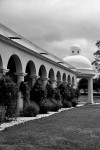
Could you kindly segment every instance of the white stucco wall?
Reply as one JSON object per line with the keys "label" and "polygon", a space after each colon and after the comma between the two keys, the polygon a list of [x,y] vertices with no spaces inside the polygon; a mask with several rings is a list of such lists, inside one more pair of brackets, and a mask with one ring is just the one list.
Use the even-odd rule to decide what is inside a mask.
{"label": "white stucco wall", "polygon": [[[5,69],[7,69],[8,62],[11,56],[13,55],[17,55],[20,60],[22,67],[22,72],[25,73],[27,63],[31,60],[34,64],[36,68],[36,74],[37,76],[41,65],[44,65],[46,69],[47,74],[47,78],[49,73],[49,72],[51,68],[54,70],[55,78],[58,71],[59,71],[61,75],[61,80],[64,73],[66,74],[66,78],[67,80],[69,74],[71,78],[71,81],[73,76],[75,79],[75,83],[76,81],[76,74],[73,72],[69,70],[69,72],[66,67],[66,69],[60,68],[62,67],[57,66],[54,64],[49,62],[45,59],[40,58],[33,55],[28,52],[25,51],[21,49],[20,48],[13,45],[4,41],[0,40],[0,53],[2,61],[3,66],[0,65],[2,70],[2,66]],[[20,72],[20,70],[17,71]],[[17,64],[18,66],[18,63]]]}

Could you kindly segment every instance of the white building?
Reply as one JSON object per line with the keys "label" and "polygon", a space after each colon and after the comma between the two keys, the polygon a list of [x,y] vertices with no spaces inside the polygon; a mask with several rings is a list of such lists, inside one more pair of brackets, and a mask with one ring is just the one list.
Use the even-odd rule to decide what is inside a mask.
{"label": "white building", "polygon": [[[66,57],[62,60],[45,50],[31,42],[15,32],[11,30],[3,25],[0,24],[0,73],[4,73],[8,72],[8,73],[18,84],[22,81],[26,80],[29,84],[29,86],[30,90],[31,88],[34,84],[36,80],[39,76],[44,80],[44,84],[46,84],[48,80],[49,79],[50,79],[53,87],[55,87],[56,83],[59,84],[62,82],[68,82],[71,86],[76,86],[77,82],[77,77],[84,77],[88,78],[88,103],[93,103],[93,77],[95,73],[92,68],[90,61],[86,58],[80,55],[81,51],[80,47],[78,46],[72,46],[70,50],[71,52],[71,56]],[[22,108],[22,103],[19,99],[18,102],[18,109]]]}

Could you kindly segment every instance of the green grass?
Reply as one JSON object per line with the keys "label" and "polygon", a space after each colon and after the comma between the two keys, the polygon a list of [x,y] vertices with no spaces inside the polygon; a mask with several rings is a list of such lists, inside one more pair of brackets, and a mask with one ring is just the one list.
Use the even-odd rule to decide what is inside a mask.
{"label": "green grass", "polygon": [[8,128],[3,131],[0,132],[0,150],[100,150],[100,105],[88,105],[90,106],[79,107],[66,111],[62,112],[58,114],[55,114],[46,118],[42,118],[38,120],[30,121],[23,124],[18,125]]}

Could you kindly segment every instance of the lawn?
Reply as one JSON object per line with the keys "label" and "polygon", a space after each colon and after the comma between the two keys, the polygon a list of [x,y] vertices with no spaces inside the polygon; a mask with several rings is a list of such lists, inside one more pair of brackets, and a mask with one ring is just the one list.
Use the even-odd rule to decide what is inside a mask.
{"label": "lawn", "polygon": [[44,118],[42,118],[38,120],[30,121],[23,124],[13,126],[13,127],[8,128],[3,131],[0,132],[0,150],[100,150],[100,105],[88,105],[90,106],[77,107],[73,109],[67,111],[67,110],[57,114]]}

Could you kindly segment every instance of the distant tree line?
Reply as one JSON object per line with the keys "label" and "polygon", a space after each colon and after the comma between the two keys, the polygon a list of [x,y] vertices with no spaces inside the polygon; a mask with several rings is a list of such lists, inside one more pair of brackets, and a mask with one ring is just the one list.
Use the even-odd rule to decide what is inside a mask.
{"label": "distant tree line", "polygon": [[[85,78],[83,78],[79,80],[78,87],[79,90],[83,90],[83,91],[86,95],[88,88],[88,80]],[[99,94],[100,92],[100,77],[98,78],[93,79],[93,90]]]}

